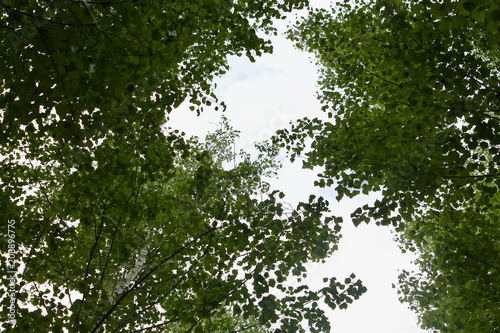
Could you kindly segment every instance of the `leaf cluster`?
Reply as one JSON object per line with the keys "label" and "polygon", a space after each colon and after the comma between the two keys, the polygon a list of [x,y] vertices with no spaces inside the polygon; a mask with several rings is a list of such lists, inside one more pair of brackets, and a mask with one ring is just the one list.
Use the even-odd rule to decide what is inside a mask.
{"label": "leaf cluster", "polygon": [[500,299],[500,249],[499,196],[496,189],[485,185],[465,206],[458,209],[448,209],[441,212],[430,211],[419,219],[406,224],[403,232],[398,235],[399,241],[403,249],[417,252],[419,256],[415,262],[419,268],[418,272],[403,271],[399,278],[399,291],[402,301],[408,303],[413,310],[418,313],[422,327],[440,332],[495,332],[500,330],[500,313],[498,306]]}
{"label": "leaf cluster", "polygon": [[[2,202],[11,210],[17,210],[12,202],[20,200],[20,188],[34,184],[38,180],[20,176],[26,166],[23,160],[38,161],[46,167],[51,164],[64,164],[69,168],[93,164],[92,149],[109,135],[126,135],[132,128],[143,140],[152,130],[159,137],[158,128],[165,122],[165,116],[185,101],[192,103],[195,110],[201,112],[206,105],[219,104],[213,90],[213,80],[227,71],[227,56],[245,54],[251,58],[273,50],[269,41],[257,35],[261,32],[272,33],[271,19],[281,17],[284,13],[304,6],[305,1],[240,1],[235,3],[227,1],[165,1],[161,0],[113,1],[17,1],[7,0],[0,3],[0,44],[2,49],[0,79],[0,155],[9,157],[9,162],[2,162]],[[215,109],[225,107],[221,102]]]}
{"label": "leaf cluster", "polygon": [[288,149],[292,158],[304,157],[303,168],[322,167],[315,185],[322,187],[334,187],[338,199],[377,192],[383,196],[373,204],[359,207],[351,214],[354,224],[373,220],[382,225],[394,225],[403,250],[416,252],[419,272],[403,272],[400,277],[401,300],[418,313],[423,328],[443,332],[495,332],[499,330],[499,236],[498,221],[500,146],[500,89],[499,58],[500,10],[498,2],[485,0],[404,1],[381,0],[377,1],[339,3],[330,11],[322,9],[310,11],[310,16],[297,22],[288,33],[298,48],[314,53],[320,70],[320,98],[329,117],[328,121],[307,118],[300,120],[289,130],[282,130],[275,138],[275,142]]}
{"label": "leaf cluster", "polygon": [[[378,223],[398,225],[401,220],[419,212],[422,207],[430,206],[436,209],[461,202],[471,197],[472,185],[485,180],[496,183],[500,158],[499,114],[500,78],[498,70],[498,4],[494,1],[446,1],[442,2],[426,1],[398,3],[391,1],[377,1],[365,3],[340,4],[331,12],[321,9],[312,11],[309,17],[297,23],[289,34],[298,47],[314,53],[320,67],[320,98],[331,119],[325,122],[314,119],[303,119],[290,131],[283,131],[278,141],[296,156],[305,151],[304,167],[322,166],[324,170],[319,176],[317,186],[334,186],[338,198],[381,190],[383,198],[370,207],[362,207],[352,215],[355,224],[374,218]],[[310,149],[305,150],[304,141],[309,137],[313,139]]]}
{"label": "leaf cluster", "polygon": [[[332,279],[329,285],[318,291],[310,291],[307,286],[292,287],[286,284],[290,276],[305,278],[305,262],[321,261],[337,248],[341,219],[323,216],[328,212],[328,202],[314,197],[292,209],[280,202],[284,194],[277,191],[270,191],[262,179],[274,166],[275,151],[264,151],[255,162],[244,156],[237,164],[230,152],[237,134],[223,123],[225,130],[219,130],[220,136],[209,135],[203,144],[195,139],[179,141],[166,139],[163,146],[155,147],[148,141],[148,156],[137,152],[125,136],[108,136],[93,152],[95,160],[91,173],[72,172],[61,167],[56,180],[39,182],[37,194],[26,198],[26,204],[34,208],[24,214],[26,229],[20,237],[20,259],[24,267],[18,279],[20,288],[18,292],[19,318],[13,331],[22,331],[37,326],[42,331],[84,331],[88,332],[147,331],[178,326],[184,332],[200,331],[209,325],[237,325],[237,323],[217,323],[216,317],[225,309],[244,319],[258,318],[259,325],[279,324],[283,333],[294,327],[294,331],[303,332],[300,324],[304,318],[315,331],[329,331],[330,325],[318,303],[322,300],[331,307],[344,308],[366,290],[358,280],[347,279],[343,285]],[[170,152],[169,146],[189,146],[188,153],[170,155],[170,160],[164,161],[157,154],[160,148]],[[9,300],[5,297],[1,300],[5,306]],[[167,167],[161,168],[161,162],[167,162]]]}

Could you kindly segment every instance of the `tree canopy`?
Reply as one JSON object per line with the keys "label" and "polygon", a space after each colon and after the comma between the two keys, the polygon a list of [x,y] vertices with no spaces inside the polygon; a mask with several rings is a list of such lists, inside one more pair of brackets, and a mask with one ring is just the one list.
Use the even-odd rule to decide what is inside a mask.
{"label": "tree canopy", "polygon": [[[293,208],[282,204],[283,192],[271,191],[262,178],[275,172],[277,164],[274,160],[277,150],[265,144],[258,146],[261,155],[254,162],[244,152],[236,162],[232,147],[237,133],[224,122],[224,127],[208,137],[204,144],[193,138],[186,141],[190,153],[173,155],[172,167],[148,171],[123,136],[109,136],[93,150],[97,159],[86,179],[75,170],[60,169],[57,175],[58,181],[41,183],[37,191],[26,198],[24,209],[33,208],[25,217],[19,251],[24,268],[19,278],[20,288],[17,294],[19,316],[14,329],[19,332],[36,329],[41,332],[66,330],[81,332],[147,331],[177,327],[186,332],[202,332],[207,325],[215,325],[218,314],[256,318],[261,325],[279,324],[276,332],[303,331],[300,324],[305,318],[313,331],[329,331],[330,325],[318,302],[324,302],[332,308],[344,308],[366,290],[353,275],[341,283],[332,277],[321,290],[310,290],[304,285],[293,287],[287,285],[287,279],[293,276],[300,279],[306,276],[305,262],[320,261],[337,248],[340,227],[338,218],[325,216],[329,205],[321,198],[314,198]],[[230,326],[232,322],[220,321],[220,325]],[[2,305],[7,306],[9,299],[4,296]]]}
{"label": "tree canopy", "polygon": [[[1,154],[10,158],[2,162],[2,204],[14,210],[13,201],[20,200],[21,188],[37,182],[20,176],[23,172],[16,153],[47,166],[52,162],[82,169],[93,161],[93,147],[110,133],[127,133],[127,128],[134,127],[135,138],[129,137],[130,143],[147,156],[143,142],[155,141],[162,136],[159,127],[167,114],[187,99],[199,113],[204,106],[218,103],[213,91],[213,79],[227,70],[227,56],[245,54],[251,58],[273,50],[269,42],[257,33],[273,33],[271,21],[296,8],[302,8],[306,2],[301,0],[287,1],[167,1],[159,0],[27,1],[8,0],[0,2],[1,81],[0,107],[2,111],[0,136]],[[168,149],[159,149],[164,164],[170,159]]]}
{"label": "tree canopy", "polygon": [[[264,179],[276,174],[278,146],[287,147],[293,160],[301,155],[305,168],[322,167],[316,185],[335,189],[337,199],[381,191],[382,198],[351,213],[355,224],[372,220],[379,224],[395,226],[403,249],[417,252],[420,273],[403,272],[400,278],[401,299],[418,312],[424,328],[453,332],[499,331],[499,242],[498,238],[500,81],[499,65],[500,5],[494,0],[393,1],[385,0],[337,4],[332,10],[312,10],[288,32],[299,48],[315,54],[320,70],[320,99],[330,120],[302,119],[289,130],[281,130],[273,142],[257,144],[258,159],[231,150],[238,134],[224,119],[220,129],[200,141],[168,127],[165,116],[187,101],[198,114],[206,107],[225,108],[214,93],[214,79],[228,71],[227,56],[246,55],[250,60],[273,49],[265,34],[276,33],[271,22],[307,5],[307,0],[207,1],[122,0],[28,1],[2,0],[0,22],[0,129],[0,200],[2,221],[16,221],[15,240],[17,268],[15,293],[3,272],[1,306],[17,305],[17,322],[1,321],[5,331],[104,332],[171,330],[183,332],[246,331],[305,332],[302,323],[307,322],[311,332],[329,332],[331,328],[324,307],[344,309],[367,290],[353,274],[342,281],[325,277],[325,286],[315,291],[299,283],[306,275],[305,262],[322,261],[337,249],[342,219],[330,214],[327,200],[313,195],[293,207],[284,203],[285,193],[271,189]],[[2,241],[1,265],[11,267],[10,242]],[[296,278],[298,286],[288,284]]]}
{"label": "tree canopy", "polygon": [[[24,332],[127,332],[167,330],[190,332],[209,330],[252,331],[273,329],[277,332],[301,332],[304,320],[313,332],[331,330],[322,305],[343,309],[367,290],[353,274],[342,281],[327,277],[324,287],[313,291],[304,285],[290,286],[288,278],[303,279],[306,275],[305,262],[323,260],[337,248],[341,219],[328,214],[328,201],[313,196],[293,207],[283,203],[284,193],[270,190],[263,178],[275,174],[277,149],[268,144],[258,145],[259,159],[251,160],[248,154],[231,151],[237,134],[225,121],[220,130],[199,141],[168,127],[164,117],[185,101],[192,103],[191,110],[201,112],[205,106],[225,107],[213,93],[213,79],[227,71],[227,56],[244,54],[251,59],[273,49],[262,33],[274,33],[272,22],[291,10],[303,8],[308,1],[165,1],[159,0],[0,1],[1,85],[0,103],[1,117],[1,219],[15,222],[16,271],[14,293],[9,287],[8,273],[3,271],[1,308],[16,303],[16,323],[5,320],[0,324],[5,331]],[[2,265],[10,264],[6,242],[2,241]]]}
{"label": "tree canopy", "polygon": [[338,199],[376,192],[383,197],[373,204],[358,207],[351,215],[355,224],[372,221],[379,224],[395,226],[402,249],[416,252],[419,272],[403,272],[400,278],[401,301],[408,303],[419,316],[422,327],[440,332],[495,332],[499,330],[499,261],[500,256],[498,223],[500,146],[500,52],[500,4],[496,1],[483,0],[405,1],[378,0],[337,3],[331,10],[313,10],[290,29],[289,35],[299,48],[313,53],[316,57],[320,73],[320,99],[328,116],[328,121],[306,118],[298,121],[291,130],[282,130],[274,140],[290,151],[292,159],[302,157],[304,168],[321,167],[316,184],[320,187],[333,187]]}
{"label": "tree canopy", "polygon": [[[402,218],[409,218],[421,208],[430,206],[437,209],[462,202],[472,196],[472,184],[479,186],[484,179],[497,184],[499,177],[498,169],[500,137],[499,133],[500,101],[499,49],[498,45],[500,10],[496,1],[447,1],[388,1],[358,2],[352,7],[349,3],[340,5],[331,11],[321,9],[313,11],[289,32],[299,48],[315,53],[320,68],[321,84],[320,98],[331,120],[324,122],[317,119],[303,119],[291,132],[283,131],[281,145],[286,145],[295,156],[305,151],[305,167],[321,166],[325,169],[319,176],[318,185],[322,187],[334,185],[339,198],[380,190],[384,196],[371,207],[361,207],[352,215],[356,224],[374,218],[378,223],[398,225]],[[310,150],[305,150],[304,139],[309,136],[313,138]]]}
{"label": "tree canopy", "polygon": [[490,185],[484,187],[460,209],[449,208],[442,211],[430,211],[419,219],[408,221],[403,232],[398,238],[405,250],[415,251],[419,254],[416,263],[420,271],[414,272],[403,271],[399,278],[401,300],[407,303],[419,315],[423,328],[439,332],[496,332],[500,330],[500,288],[500,227],[499,194],[496,187]]}

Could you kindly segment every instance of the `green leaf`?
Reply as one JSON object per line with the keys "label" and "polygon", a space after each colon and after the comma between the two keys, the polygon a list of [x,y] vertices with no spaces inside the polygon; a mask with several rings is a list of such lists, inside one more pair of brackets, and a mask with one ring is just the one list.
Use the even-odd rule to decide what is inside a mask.
{"label": "green leaf", "polygon": [[190,11],[196,13],[198,12],[200,8],[199,8],[198,4],[194,3],[193,2],[190,6]]}
{"label": "green leaf", "polygon": [[468,11],[469,12],[473,12],[477,7],[476,3],[471,1],[467,1],[463,3],[463,5],[464,9]]}

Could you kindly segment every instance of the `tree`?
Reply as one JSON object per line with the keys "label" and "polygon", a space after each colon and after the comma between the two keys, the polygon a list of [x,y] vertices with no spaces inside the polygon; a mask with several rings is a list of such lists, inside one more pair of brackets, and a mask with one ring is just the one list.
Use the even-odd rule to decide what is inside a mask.
{"label": "tree", "polygon": [[[16,203],[22,201],[23,189],[37,183],[46,172],[40,172],[56,164],[64,164],[85,173],[86,167],[94,162],[93,148],[110,133],[121,135],[133,126],[136,136],[128,138],[144,155],[148,155],[142,142],[154,141],[161,145],[166,141],[159,128],[166,115],[187,99],[198,112],[218,101],[213,93],[213,79],[227,70],[227,56],[245,54],[251,59],[273,49],[268,41],[258,36],[259,32],[272,33],[271,19],[281,18],[284,13],[304,6],[307,1],[210,1],[118,0],[93,0],[32,1],[2,0],[0,4],[0,44],[2,51],[0,59],[0,102],[1,118],[0,137],[2,206],[6,207],[2,220],[19,217],[20,213]],[[25,161],[35,161],[42,166],[36,175],[24,174],[29,167]],[[163,164],[170,159],[170,149],[160,149],[156,153],[161,155]]]}
{"label": "tree", "polygon": [[[329,306],[344,308],[365,290],[352,276],[341,283],[333,279],[320,291],[285,286],[287,276],[303,276],[307,260],[321,260],[336,248],[340,219],[325,216],[328,202],[314,198],[287,211],[281,202],[283,193],[269,191],[261,178],[274,168],[273,149],[267,154],[264,145],[262,161],[256,163],[243,156],[243,160],[227,169],[229,153],[221,132],[209,147],[165,128],[165,115],[187,100],[198,113],[211,104],[224,107],[213,94],[213,79],[227,70],[227,56],[245,54],[251,59],[273,49],[259,33],[273,33],[272,21],[308,3],[302,0],[214,1],[113,0],[23,1],[4,0],[0,2],[1,88],[0,174],[2,221],[16,221],[16,244],[20,265],[16,292],[2,298],[3,308],[12,300],[19,308],[16,326],[4,321],[1,325],[9,331],[114,331],[155,330],[177,325],[187,332],[203,330],[214,314],[228,307],[234,316],[258,319],[260,325],[281,322],[281,330],[298,331],[302,320],[308,319],[313,331],[329,330],[329,325],[318,303],[322,297]],[[6,263],[7,243],[2,241],[2,263]],[[8,288],[5,278],[1,288]]]}
{"label": "tree", "polygon": [[479,191],[462,209],[447,209],[443,211],[430,211],[419,219],[406,223],[404,231],[398,236],[404,250],[416,251],[419,255],[416,261],[419,271],[415,273],[405,271],[400,275],[399,288],[401,300],[409,304],[412,309],[418,313],[423,328],[439,332],[500,332],[500,311],[498,305],[500,301],[500,245],[499,194],[496,187],[487,186],[488,191]]}
{"label": "tree", "polygon": [[[249,320],[255,317],[260,325],[277,324],[276,332],[303,332],[300,323],[307,318],[312,332],[329,331],[330,326],[320,305],[322,301],[332,308],[344,308],[366,290],[353,275],[341,283],[334,278],[324,280],[329,284],[317,291],[310,290],[304,285],[293,287],[286,284],[288,277],[303,278],[306,273],[304,265],[307,261],[320,261],[337,248],[340,219],[323,215],[328,211],[328,203],[321,198],[311,197],[309,201],[290,209],[280,201],[285,195],[278,191],[272,191],[262,178],[275,173],[277,149],[265,144],[259,145],[260,156],[253,162],[244,152],[237,158],[231,150],[237,133],[225,124],[203,144],[196,139],[184,140],[187,152],[172,154],[173,162],[166,162],[167,168],[150,170],[144,161],[155,156],[143,156],[129,145],[128,135],[108,135],[93,151],[96,163],[90,166],[94,172],[82,173],[58,164],[57,181],[39,183],[37,192],[25,198],[25,208],[32,207],[25,217],[33,219],[20,246],[20,259],[24,266],[17,281],[20,288],[17,294],[18,314],[16,326],[3,323],[7,331],[80,332],[155,331],[174,327],[181,332],[201,332],[208,327],[226,328],[233,323],[218,319],[229,314]],[[10,299],[3,296],[2,307],[8,306]],[[155,154],[158,147],[148,146],[150,154]],[[180,143],[167,142],[166,146]]]}
{"label": "tree", "polygon": [[[292,158],[305,151],[304,168],[324,167],[316,184],[322,187],[334,185],[338,200],[345,195],[352,197],[362,192],[381,191],[384,197],[372,206],[361,207],[352,214],[355,224],[374,219],[377,223],[399,225],[400,221],[408,219],[429,207],[439,210],[445,207],[457,206],[473,196],[474,186],[481,187],[484,180],[498,185],[500,96],[499,53],[499,29],[500,9],[496,1],[418,1],[400,2],[382,0],[338,5],[337,11],[313,10],[307,18],[297,23],[289,34],[299,48],[313,52],[317,57],[321,75],[321,89],[320,98],[331,120],[325,123],[317,119],[303,119],[289,132],[283,130],[280,143],[292,150]],[[307,136],[312,138],[311,148],[307,151],[304,143]]]}
{"label": "tree", "polygon": [[376,192],[383,196],[373,204],[357,208],[351,215],[355,224],[372,220],[379,224],[396,226],[398,238],[405,250],[415,251],[420,272],[414,273],[404,272],[400,278],[401,300],[408,303],[418,313],[423,327],[442,332],[495,332],[499,330],[499,239],[498,218],[500,147],[500,52],[500,7],[497,1],[482,0],[404,1],[382,0],[339,4],[331,12],[323,9],[311,11],[308,17],[296,23],[289,34],[299,48],[315,53],[320,70],[320,98],[329,117],[328,121],[302,119],[290,130],[282,130],[274,141],[289,149],[293,160],[301,156],[305,168],[322,167],[316,185],[322,187],[334,186],[338,199]]}

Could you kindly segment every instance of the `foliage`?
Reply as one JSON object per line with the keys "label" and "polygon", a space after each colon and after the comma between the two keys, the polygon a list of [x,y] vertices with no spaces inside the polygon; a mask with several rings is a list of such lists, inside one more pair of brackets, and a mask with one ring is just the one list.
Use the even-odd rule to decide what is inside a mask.
{"label": "foliage", "polygon": [[[0,2],[1,69],[0,120],[1,220],[16,221],[16,242],[19,263],[16,287],[17,324],[1,323],[6,331],[75,332],[153,331],[175,327],[186,332],[201,332],[210,325],[232,325],[215,319],[228,313],[251,323],[255,318],[261,326],[277,325],[276,332],[303,331],[300,324],[306,318],[313,332],[327,331],[331,328],[319,304],[322,298],[330,308],[344,308],[366,290],[352,275],[341,283],[332,277],[324,288],[314,292],[304,286],[292,287],[285,283],[290,276],[304,278],[306,261],[323,259],[336,249],[341,219],[326,216],[328,202],[314,197],[292,209],[280,202],[285,194],[270,190],[262,179],[275,171],[275,149],[265,144],[258,146],[261,154],[256,162],[243,153],[236,164],[231,145],[237,134],[227,126],[203,143],[166,128],[165,115],[187,100],[198,113],[206,106],[220,105],[213,93],[213,79],[227,70],[227,56],[244,54],[251,59],[273,49],[262,33],[275,33],[271,21],[306,5],[306,0],[210,1],[121,0],[45,1],[22,1],[4,0]],[[1,300],[4,309],[10,302],[6,295]],[[7,242],[2,242],[2,254],[6,253]],[[9,288],[3,278],[2,290]]]}
{"label": "foliage", "polygon": [[404,232],[399,235],[400,242],[406,250],[416,251],[420,254],[416,262],[420,271],[416,273],[405,271],[400,275],[400,286],[401,300],[410,304],[411,308],[418,313],[423,327],[438,332],[500,332],[500,288],[500,196],[495,187],[484,187],[489,191],[480,191],[461,209],[447,209],[441,212],[431,210],[421,218],[405,225]]}
{"label": "foliage", "polygon": [[[234,333],[238,332],[253,333],[270,333],[272,330],[262,325],[254,318],[243,319],[241,316],[234,316],[232,312],[228,309],[222,309],[215,314],[215,315],[200,322],[202,332],[230,332]],[[174,323],[168,326],[167,332],[179,332],[186,331],[186,327],[178,323]]]}
{"label": "foliage", "polygon": [[419,315],[423,326],[441,332],[493,332],[499,330],[499,217],[500,103],[500,3],[492,0],[397,1],[381,0],[338,4],[331,12],[323,9],[314,10],[291,29],[289,35],[299,48],[314,53],[320,68],[320,98],[329,117],[328,122],[317,119],[302,119],[290,130],[282,130],[274,140],[291,151],[292,159],[302,156],[304,168],[323,167],[315,184],[323,188],[333,186],[339,199],[345,196],[353,197],[361,193],[381,192],[382,198],[373,204],[357,208],[351,215],[355,224],[374,220],[379,224],[396,226],[400,243],[407,250],[416,251],[421,272],[412,274],[405,271],[400,277],[402,301],[408,302]]}
{"label": "foliage", "polygon": [[[373,219],[378,223],[398,225],[404,219],[410,219],[429,207],[436,210],[459,205],[473,196],[473,186],[480,187],[484,180],[498,185],[499,145],[500,89],[499,60],[500,8],[497,1],[480,0],[476,1],[414,1],[402,2],[383,0],[375,1],[338,4],[337,12],[320,9],[313,11],[290,31],[290,37],[302,49],[314,52],[321,69],[321,89],[320,98],[331,120],[326,123],[314,118],[301,120],[291,131],[282,131],[279,142],[292,151],[293,158],[305,152],[304,168],[320,166],[324,168],[316,184],[322,187],[335,185],[338,200],[345,196],[352,197],[362,192],[381,191],[384,197],[371,206],[359,207],[352,215],[356,224]],[[309,150],[304,143],[309,136],[313,139]]]}
{"label": "foliage", "polygon": [[[128,138],[146,156],[149,148],[133,140],[154,141],[161,146],[165,140],[158,128],[165,119],[165,113],[170,112],[186,100],[193,104],[192,109],[197,111],[218,102],[213,93],[213,79],[227,70],[227,56],[246,54],[250,59],[272,50],[271,44],[257,33],[274,33],[270,20],[296,8],[302,8],[306,2],[301,0],[273,1],[234,1],[98,0],[64,0],[58,1],[2,0],[0,4],[0,69],[0,155],[9,158],[0,164],[2,193],[0,201],[10,215],[1,215],[4,220],[19,216],[15,202],[22,200],[23,187],[31,186],[50,173],[38,173],[34,179],[23,174],[28,166],[24,161],[35,161],[45,168],[61,164],[85,172],[85,166],[94,162],[93,147],[112,132],[118,135],[129,133],[128,128],[133,127],[137,136]],[[169,150],[159,149],[164,164],[170,159]]]}
{"label": "foliage", "polygon": [[[275,172],[277,149],[265,144],[259,146],[260,155],[254,162],[243,152],[236,163],[232,147],[237,134],[225,122],[222,128],[202,143],[195,139],[183,141],[186,153],[172,154],[172,161],[166,161],[166,168],[150,170],[144,160],[157,158],[155,152],[180,142],[167,140],[164,146],[147,146],[151,156],[143,156],[129,145],[128,135],[108,135],[93,151],[95,163],[91,165],[92,172],[83,174],[60,165],[54,182],[40,182],[36,193],[26,197],[24,208],[31,223],[24,223],[20,257],[24,268],[18,279],[18,319],[13,331],[59,332],[65,329],[78,332],[153,331],[177,325],[181,332],[202,332],[206,325],[222,325],[227,322],[216,322],[217,314],[223,315],[226,310],[245,319],[257,318],[261,325],[279,324],[275,332],[303,332],[300,323],[307,318],[312,332],[329,331],[330,325],[320,305],[322,299],[331,308],[344,308],[366,290],[353,275],[341,283],[332,278],[325,287],[317,291],[309,290],[304,284],[294,287],[286,284],[288,277],[303,278],[306,274],[304,264],[309,261],[321,261],[336,249],[340,230],[340,218],[323,216],[328,210],[328,202],[314,197],[292,209],[280,202],[285,194],[270,190],[262,178]],[[2,301],[4,308],[9,302],[5,296]]]}

